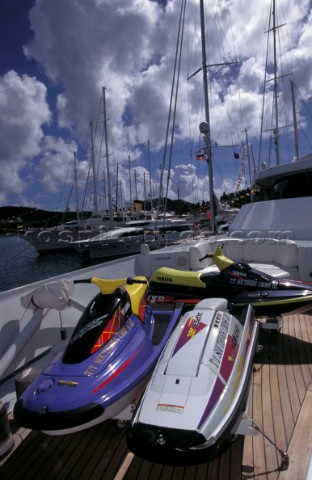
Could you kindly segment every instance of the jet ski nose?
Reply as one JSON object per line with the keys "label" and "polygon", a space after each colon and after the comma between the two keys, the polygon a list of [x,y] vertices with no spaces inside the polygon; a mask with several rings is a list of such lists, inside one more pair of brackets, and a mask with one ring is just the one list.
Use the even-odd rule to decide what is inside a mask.
{"label": "jet ski nose", "polygon": [[153,451],[161,450],[172,451],[176,449],[184,451],[205,441],[201,434],[196,430],[187,430],[164,427],[160,428],[157,426],[138,422],[130,427],[127,431],[127,440],[128,446],[132,451],[140,456],[140,453],[148,450]]}

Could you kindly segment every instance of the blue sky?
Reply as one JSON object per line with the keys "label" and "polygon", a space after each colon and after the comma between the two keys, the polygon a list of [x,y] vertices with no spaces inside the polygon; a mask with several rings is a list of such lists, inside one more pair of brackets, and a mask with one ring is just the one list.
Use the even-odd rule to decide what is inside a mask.
{"label": "blue sky", "polygon": [[32,64],[24,56],[22,47],[27,41],[31,33],[29,27],[29,23],[27,19],[28,13],[30,9],[34,4],[34,0],[18,0],[13,2],[9,0],[1,0],[0,5],[0,23],[1,27],[0,34],[1,62],[0,67],[2,75],[13,67],[22,73],[33,71],[34,75],[38,72],[34,63],[32,71]]}
{"label": "blue sky", "polygon": [[[163,160],[178,23],[181,1],[117,0],[0,0],[0,163],[0,205],[22,205],[52,210],[65,208],[74,178],[74,152],[76,152],[79,200],[81,204],[90,166],[90,121],[95,132],[101,134],[103,123],[100,102],[103,85],[106,93],[109,162],[114,202],[117,169],[119,198],[126,202],[138,195],[142,200],[149,192],[149,169],[147,146],[150,142],[152,195],[157,197],[160,177],[159,168]],[[235,190],[241,176],[241,189],[249,183],[247,163],[242,177],[242,143],[248,139],[257,167],[264,72],[268,24],[271,0],[254,3],[247,0],[207,0],[205,4],[206,14],[208,63],[237,62],[226,67],[209,69],[211,125],[212,132],[214,184],[217,195]],[[188,76],[201,66],[200,36],[198,16],[199,0],[189,0],[186,9],[186,22],[176,117],[176,131],[169,185],[169,198],[180,198],[195,202],[209,199],[206,162],[196,162],[194,153],[203,145],[198,126],[204,119],[201,73],[187,81]],[[289,79],[295,82],[297,113],[300,126],[300,151],[302,155],[310,152],[312,69],[309,50],[312,43],[312,25],[311,4],[310,0],[276,0],[279,28],[279,70],[281,77],[279,101],[287,99],[286,113],[280,109],[280,126],[290,123]],[[108,182],[105,176],[106,162],[99,138],[95,136],[95,156],[98,175],[97,187],[100,207],[104,208]],[[282,127],[281,162],[291,161],[294,155],[292,130],[287,138]],[[269,154],[266,148],[260,161],[269,162]],[[88,190],[88,206],[92,206],[92,191]],[[69,207],[74,208],[75,200],[72,195]],[[165,170],[169,169],[166,155]],[[241,157],[235,160],[237,151]]]}

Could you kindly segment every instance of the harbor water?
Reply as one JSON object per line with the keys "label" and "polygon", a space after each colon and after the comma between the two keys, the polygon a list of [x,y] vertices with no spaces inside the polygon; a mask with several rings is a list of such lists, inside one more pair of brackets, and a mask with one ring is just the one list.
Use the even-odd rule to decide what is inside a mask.
{"label": "harbor water", "polygon": [[[54,276],[73,271],[90,265],[87,260],[82,257],[75,251],[67,251],[41,255],[36,250],[34,247],[24,240],[22,236],[5,235],[7,236],[0,236],[0,292],[4,291]],[[101,263],[100,259],[97,263]]]}

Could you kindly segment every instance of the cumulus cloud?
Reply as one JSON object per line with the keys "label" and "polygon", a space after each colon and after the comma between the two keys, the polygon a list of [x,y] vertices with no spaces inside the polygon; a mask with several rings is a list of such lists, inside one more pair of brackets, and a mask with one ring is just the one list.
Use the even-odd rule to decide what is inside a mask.
{"label": "cumulus cloud", "polygon": [[25,189],[25,183],[21,175],[22,171],[33,158],[40,153],[41,145],[44,135],[43,130],[43,126],[51,121],[51,113],[46,100],[46,87],[39,81],[26,75],[19,76],[15,71],[11,70],[0,79],[0,139],[1,151],[0,155],[1,169],[0,183],[1,191],[4,192],[19,194]]}
{"label": "cumulus cloud", "polygon": [[72,183],[73,173],[75,167],[74,162],[74,154],[77,150],[77,146],[75,142],[67,143],[62,139],[49,136],[46,136],[43,143],[41,159],[36,168],[43,187],[48,192],[57,192],[60,184]]}
{"label": "cumulus cloud", "polygon": [[86,120],[93,118],[101,87],[106,86],[115,99],[112,103],[112,116],[119,120],[122,116],[137,75],[150,60],[150,36],[157,19],[157,5],[147,1],[136,2],[121,0],[110,2],[102,0],[87,2],[79,0],[72,0],[65,3],[61,0],[50,2],[38,0],[30,15],[31,24],[36,36],[24,47],[27,57],[36,59],[44,67],[46,75],[64,89],[58,100],[59,119],[63,126],[73,126],[85,128]]}
{"label": "cumulus cloud", "polygon": [[[0,156],[1,173],[0,178],[1,202],[6,203],[9,195],[17,195],[21,204],[34,202],[35,198],[31,195],[28,200],[24,193],[33,189],[38,183],[46,193],[60,191],[60,187],[68,175],[70,165],[73,161],[73,152],[77,147],[74,141],[66,143],[63,139],[45,135],[44,128],[51,123],[51,113],[47,100],[47,90],[45,85],[36,79],[27,75],[18,75],[15,71],[11,70],[0,79],[0,143],[1,147]],[[71,171],[70,182],[72,183],[73,174]]]}
{"label": "cumulus cloud", "polygon": [[[146,144],[150,141],[152,156],[152,174],[154,185],[158,183],[159,165],[162,161],[171,92],[180,3],[175,1],[161,2],[146,0],[52,0],[37,0],[29,15],[32,36],[24,47],[24,53],[29,60],[35,60],[41,71],[40,80],[10,72],[1,79],[0,86],[2,159],[11,185],[3,187],[3,192],[22,194],[32,181],[27,170],[35,166],[35,176],[47,193],[60,191],[69,171],[74,150],[84,138],[90,120],[103,122],[103,106],[99,107],[102,86],[106,87],[107,123],[112,182],[115,182],[116,163],[119,163],[119,181],[124,189],[124,197],[129,201],[128,176],[128,156],[131,155],[131,168],[138,171],[137,183],[138,195],[144,196],[144,175],[148,175]],[[210,113],[212,138],[215,145],[227,144],[234,147],[228,151],[214,152],[217,192],[232,187],[239,168],[233,161],[233,148],[237,149],[245,139],[244,129],[248,130],[249,142],[256,143],[259,139],[266,46],[266,40],[271,0],[256,3],[245,0],[238,1],[206,1],[207,47],[208,64],[238,61],[224,66],[209,68]],[[204,109],[201,72],[187,80],[201,65],[201,42],[197,0],[188,0],[175,129],[175,148],[169,190],[171,198],[181,197],[191,201],[208,197],[206,170],[203,166],[195,165],[194,152],[202,147],[198,126],[204,119]],[[312,26],[310,0],[278,0],[278,23],[288,22],[285,28],[285,50],[304,100],[311,100],[312,73],[309,54]],[[86,155],[78,159],[82,184],[88,173],[89,163]],[[105,170],[104,154],[102,149],[101,164],[97,167],[99,171]],[[49,105],[47,101],[47,87],[42,83],[45,78],[50,90]],[[222,27],[217,32],[216,24]],[[168,171],[168,160],[164,168]]]}

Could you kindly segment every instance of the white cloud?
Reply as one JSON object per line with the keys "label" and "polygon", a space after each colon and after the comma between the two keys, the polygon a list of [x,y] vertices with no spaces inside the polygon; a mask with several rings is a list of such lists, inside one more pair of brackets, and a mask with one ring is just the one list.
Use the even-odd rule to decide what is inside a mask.
{"label": "white cloud", "polygon": [[155,4],[147,1],[134,2],[125,0],[105,1],[89,1],[73,0],[65,2],[56,0],[52,2],[38,1],[30,15],[31,23],[35,36],[24,49],[29,58],[34,58],[44,66],[45,72],[56,84],[60,84],[64,90],[59,99],[58,105],[60,122],[64,125],[75,125],[84,130],[87,121],[94,117],[101,87],[106,86],[114,100],[112,104],[112,114],[117,120],[121,118],[136,77],[150,59],[150,36],[157,18],[157,8]]}
{"label": "white cloud", "polygon": [[26,186],[22,176],[22,169],[26,167],[28,162],[32,162],[33,157],[39,154],[41,147],[40,145],[44,135],[43,130],[43,125],[49,123],[51,118],[50,110],[46,100],[46,87],[39,81],[26,75],[19,76],[15,71],[11,70],[0,79],[0,142],[1,148],[0,157],[1,167],[0,186],[2,192],[22,193]]}
{"label": "white cloud", "polygon": [[[150,140],[153,160],[152,171],[154,184],[158,181],[156,172],[162,159],[170,97],[179,14],[180,2],[169,1],[165,9],[154,1],[144,0],[38,0],[29,14],[33,36],[23,48],[27,57],[36,61],[49,82],[53,83],[54,105],[47,106],[46,87],[36,79],[10,72],[0,80],[1,123],[7,135],[0,133],[4,163],[7,169],[7,176],[11,178],[10,187],[4,186],[4,190],[22,194],[26,187],[25,180],[30,181],[24,168],[33,166],[33,158],[37,157],[38,179],[47,192],[57,192],[65,181],[75,143],[57,137],[60,131],[65,133],[77,143],[83,141],[90,120],[103,119],[103,112],[98,108],[102,85],[106,87],[109,150],[113,173],[118,161],[120,169],[120,180],[126,188],[129,153],[133,167],[139,167],[138,190],[143,195],[143,174],[147,172],[146,156],[142,146]],[[247,128],[250,142],[258,142],[262,101],[261,96],[266,49],[266,38],[271,0],[259,2],[225,0],[206,2],[208,63],[233,60],[237,54],[239,64],[210,69],[210,104],[212,137],[217,143],[238,144],[244,136],[243,129]],[[203,119],[202,72],[186,82],[187,77],[201,66],[200,29],[198,19],[195,28],[193,21],[199,12],[198,0],[189,0],[186,11],[187,17],[176,120],[178,156],[174,158],[174,170],[170,189],[173,199],[179,185],[180,197],[192,201],[207,195],[207,179],[202,168],[190,164],[189,151],[198,149],[199,136],[198,125]],[[305,101],[310,99],[312,88],[312,71],[310,56],[312,22],[310,0],[279,0],[277,4],[278,22],[288,24],[279,29],[294,73],[294,77]],[[225,178],[217,181],[216,190],[221,191],[234,185],[233,153],[221,153],[231,159],[231,170],[225,170],[226,162],[221,161],[216,171]],[[80,176],[85,179],[88,168],[88,160],[83,157],[80,161]],[[56,134],[51,128],[51,109],[59,130]],[[223,28],[216,41],[216,19]],[[129,196],[129,189],[125,188],[124,196]],[[193,187],[196,181],[197,188],[195,195]]]}
{"label": "white cloud", "polygon": [[40,161],[38,164],[36,169],[41,180],[42,187],[48,192],[55,192],[59,191],[59,186],[68,183],[72,185],[74,166],[74,152],[78,149],[74,141],[69,144],[65,143],[63,139],[46,136],[42,148],[42,152]]}

